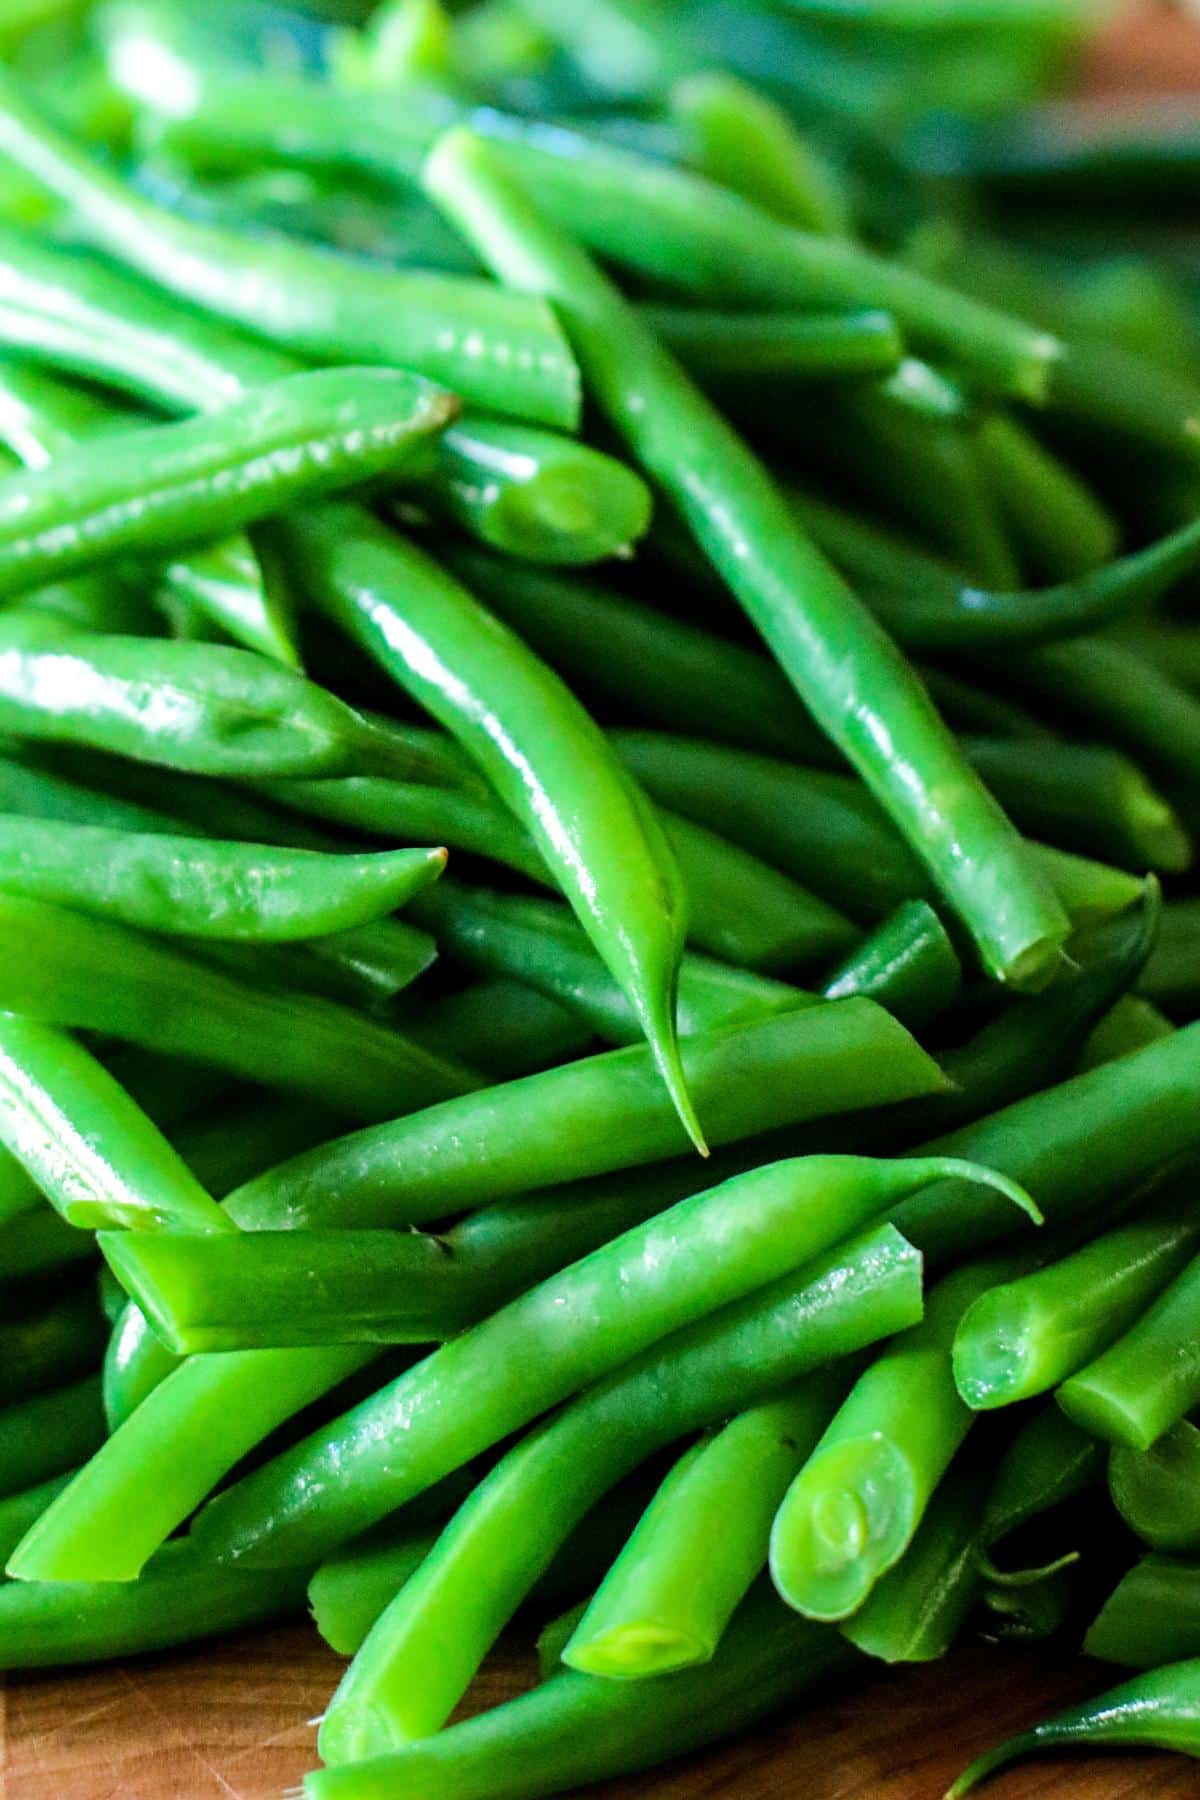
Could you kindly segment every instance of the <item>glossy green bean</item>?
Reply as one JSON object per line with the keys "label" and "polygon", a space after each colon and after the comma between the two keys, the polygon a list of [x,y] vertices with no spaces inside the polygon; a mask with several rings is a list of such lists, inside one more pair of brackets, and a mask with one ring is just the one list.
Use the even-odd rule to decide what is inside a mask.
{"label": "glossy green bean", "polygon": [[763,1586],[738,1614],[712,1663],[651,1683],[617,1683],[564,1671],[517,1698],[392,1755],[309,1774],[305,1783],[305,1800],[534,1800],[602,1778],[652,1766],[747,1727],[817,1682],[847,1668],[853,1654],[836,1633],[820,1631],[779,1605]]}
{"label": "glossy green bean", "polygon": [[[444,1723],[492,1642],[560,1544],[598,1497],[657,1448],[886,1333],[916,1310],[913,1254],[890,1228],[873,1232],[643,1353],[543,1423],[505,1456],[444,1530],[438,1545],[373,1629],[327,1712],[318,1743],[326,1761],[347,1761],[424,1736]],[[429,1657],[431,1634],[445,1647],[436,1659]]]}
{"label": "glossy green bean", "polygon": [[702,385],[733,396],[758,393],[762,385],[892,374],[900,364],[903,345],[898,327],[890,314],[874,308],[842,313],[721,312],[657,304],[642,306],[642,318]]}
{"label": "glossy green bean", "polygon": [[959,1800],[992,1774],[1022,1757],[1046,1751],[1138,1746],[1177,1750],[1189,1756],[1200,1756],[1200,1661],[1186,1661],[1166,1666],[1125,1683],[1098,1698],[1069,1709],[979,1757],[948,1790],[947,1800]]}
{"label": "glossy green bean", "polygon": [[158,572],[157,598],[161,607],[190,608],[237,643],[293,668],[300,669],[301,659],[289,596],[277,585],[266,581],[248,542],[240,535],[169,560]]}
{"label": "glossy green bean", "polygon": [[1121,1445],[1112,1448],[1108,1464],[1108,1489],[1118,1511],[1139,1538],[1156,1550],[1184,1552],[1200,1549],[1200,1488],[1195,1480],[1200,1467],[1200,1430],[1190,1420],[1181,1420],[1144,1452]]}
{"label": "glossy green bean", "polygon": [[994,1409],[1047,1392],[1088,1363],[1128,1330],[1196,1253],[1200,1231],[1200,1210],[1193,1199],[1190,1176],[1186,1191],[1170,1193],[1166,1199],[1086,1243],[1066,1257],[1016,1281],[992,1289],[973,1304],[958,1325],[953,1348],[954,1378],[961,1396],[973,1409]]}
{"label": "glossy green bean", "polygon": [[93,1283],[33,1311],[23,1311],[0,1324],[0,1407],[86,1374],[97,1366],[107,1337],[106,1322],[96,1300]]}
{"label": "glossy green bean", "polygon": [[475,1084],[469,1073],[344,1006],[311,995],[258,988],[186,956],[166,942],[105,919],[90,918],[47,904],[0,894],[0,1004],[46,1022],[100,1031],[169,1055],[197,1057],[242,1078],[297,1091],[358,1118],[391,1116],[403,1107],[426,1105],[450,1092],[464,1093]]}
{"label": "glossy green bean", "polygon": [[186,1543],[166,1545],[136,1583],[65,1583],[17,1581],[0,1584],[0,1668],[11,1669],[58,1666],[118,1659],[171,1647],[302,1612],[305,1576],[303,1571],[247,1572],[212,1568]]}
{"label": "glossy green bean", "polygon": [[822,982],[822,991],[828,1000],[857,995],[875,999],[914,1031],[951,1006],[962,988],[962,968],[953,946],[937,915],[923,900],[906,901],[880,923]]}
{"label": "glossy green bean", "polygon": [[950,1353],[957,1324],[971,1301],[1006,1275],[1002,1264],[974,1265],[943,1281],[929,1296],[925,1320],[900,1337],[861,1375],[792,1483],[777,1512],[771,1533],[770,1564],[772,1579],[784,1599],[807,1617],[826,1622],[849,1618],[867,1599],[879,1580],[906,1552],[942,1477],[971,1427],[971,1413],[955,1392]]}
{"label": "glossy green bean", "polygon": [[[67,1035],[37,1021],[0,1013],[0,1138],[69,1225],[84,1227],[107,1224],[150,1230],[171,1226],[200,1232],[229,1230],[229,1222],[191,1175],[153,1123],[90,1052]],[[19,952],[29,954],[31,946],[18,940]]]}
{"label": "glossy green bean", "polygon": [[674,1465],[584,1612],[562,1652],[562,1662],[584,1673],[622,1680],[657,1676],[711,1660],[735,1610],[765,1568],[771,1520],[795,1472],[820,1435],[846,1384],[835,1370],[816,1375],[778,1399],[764,1401],[700,1441]]}
{"label": "glossy green bean", "polygon": [[673,1008],[685,927],[683,891],[676,864],[656,818],[585,711],[545,665],[420,550],[364,519],[332,509],[286,526],[286,540],[311,599],[459,739],[543,853],[588,935],[632,1004],[681,1119],[699,1149],[705,1143],[679,1060]]}
{"label": "glossy green bean", "polygon": [[510,556],[539,563],[567,565],[587,564],[630,550],[649,525],[652,501],[644,481],[615,458],[566,438],[527,426],[471,415],[442,434],[438,442],[436,471],[427,490],[453,521],[486,544]]}
{"label": "glossy green bean", "polygon": [[43,822],[0,812],[0,889],[34,899],[48,900],[154,931],[222,939],[276,942],[324,936],[375,920],[403,905],[438,876],[445,863],[444,851],[400,851],[369,856],[341,856],[157,835],[145,836],[100,827]]}
{"label": "glossy green bean", "polygon": [[25,1491],[9,1495],[0,1501],[0,1568],[4,1565],[13,1549],[48,1504],[66,1484],[75,1471],[71,1470],[50,1478]]}
{"label": "glossy green bean", "polygon": [[[603,1040],[619,1044],[637,1043],[642,1035],[637,1017],[626,997],[600,962],[581,929],[560,904],[455,884],[442,884],[436,895],[425,895],[414,914],[452,955],[479,972],[511,976],[528,983],[581,1015]],[[688,952],[681,962],[677,1004],[677,1027],[683,1036],[806,1004],[813,997],[793,986]]]}
{"label": "glossy green bean", "polygon": [[980,1587],[977,1551],[983,1496],[982,1472],[977,1465],[959,1459],[934,1494],[910,1545],[898,1563],[877,1582],[868,1598],[839,1628],[846,1639],[862,1652],[888,1663],[923,1663],[940,1659],[951,1647],[964,1626]]}
{"label": "glossy green bean", "polygon": [[1058,1389],[1059,1404],[1075,1422],[1110,1442],[1145,1451],[1200,1402],[1200,1257],[1195,1257],[1131,1326],[1094,1360],[1072,1374]]}
{"label": "glossy green bean", "polygon": [[[486,143],[462,131],[446,135],[424,170],[427,188],[507,279],[554,296],[564,308],[592,388],[647,467],[670,493],[826,730],[885,801],[979,941],[985,960],[996,976],[1035,984],[1051,975],[1067,930],[1064,915],[1003,815],[965,765],[923,690],[886,638],[853,603],[850,591],[800,531],[767,473],[640,324],[585,255],[534,211]],[[904,743],[905,781],[897,778],[897,758],[880,756],[883,741]]]}
{"label": "glossy green bean", "polygon": [[91,1374],[74,1383],[22,1401],[0,1410],[0,1497],[22,1492],[83,1462],[104,1441],[105,1429],[98,1378]]}
{"label": "glossy green bean", "polygon": [[418,377],[384,369],[348,369],[291,375],[199,418],[105,435],[66,447],[45,467],[0,479],[0,593],[10,597],[122,554],[174,548],[247,525],[300,500],[403,471],[420,454],[423,442],[454,418],[455,401]]}
{"label": "glossy green bean", "polygon": [[1153,1669],[1195,1656],[1200,1647],[1200,1566],[1184,1558],[1154,1553],[1143,1556],[1118,1584],[1091,1625],[1084,1642],[1085,1653],[1103,1660],[1136,1668]]}
{"label": "glossy green bean", "polygon": [[[656,800],[692,816],[702,815],[721,831],[863,921],[870,922],[908,899],[931,892],[930,879],[870,793],[851,777],[787,764],[751,753],[657,733],[625,731],[612,734],[620,752]],[[1141,887],[1132,875],[1044,845],[1028,847],[1069,913],[1080,923],[1131,906]]]}
{"label": "glossy green bean", "polygon": [[[679,1155],[687,1143],[646,1050],[635,1047],[588,1058],[429,1109],[411,1119],[352,1134],[280,1166],[229,1199],[231,1214],[244,1229],[395,1226],[439,1220],[501,1196]],[[900,1025],[869,1000],[850,1000],[813,1006],[683,1040],[684,1067],[713,1144],[728,1143],[788,1123],[936,1091],[943,1085],[943,1074]],[[548,1116],[556,1122],[552,1135],[543,1128]]]}
{"label": "glossy green bean", "polygon": [[0,149],[39,184],[70,207],[95,243],[181,299],[199,305],[298,353],[415,368],[477,405],[569,430],[579,421],[578,370],[550,309],[533,298],[500,293],[482,281],[375,269],[282,240],[251,239],[174,214],[139,194],[49,125],[6,77],[0,107]]}

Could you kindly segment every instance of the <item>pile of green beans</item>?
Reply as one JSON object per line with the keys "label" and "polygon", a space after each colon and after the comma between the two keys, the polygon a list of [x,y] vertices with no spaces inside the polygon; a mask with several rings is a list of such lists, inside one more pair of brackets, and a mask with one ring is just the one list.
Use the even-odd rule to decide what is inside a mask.
{"label": "pile of green beans", "polygon": [[[1110,1744],[1200,1752],[1200,802],[1200,283],[1168,220],[1136,233],[1124,202],[1196,184],[1196,135],[1156,116],[1082,140],[1059,89],[1086,37],[1086,8],[948,0],[412,0],[342,1],[13,0],[0,25],[0,1670],[45,1669],[142,1655],[303,1613],[348,1663],[321,1719],[308,1800],[534,1800],[654,1768],[882,1663],[935,1663],[970,1641],[1046,1642],[1136,1671],[1109,1694],[979,1751],[955,1795],[1020,1755]],[[449,1723],[515,1615],[540,1629],[541,1680],[523,1696]]]}

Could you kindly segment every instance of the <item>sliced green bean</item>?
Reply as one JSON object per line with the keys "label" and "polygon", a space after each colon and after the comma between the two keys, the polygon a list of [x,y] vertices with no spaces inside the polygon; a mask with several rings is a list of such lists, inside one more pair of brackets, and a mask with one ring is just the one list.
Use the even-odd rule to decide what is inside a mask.
{"label": "sliced green bean", "polygon": [[766,1565],[771,1520],[791,1480],[822,1431],[846,1384],[834,1370],[814,1376],[779,1399],[762,1402],[688,1450],[668,1475],[586,1609],[561,1655],[565,1664],[584,1673],[621,1679],[655,1676],[711,1660],[733,1614]]}
{"label": "sliced green bean", "polygon": [[[588,1058],[429,1109],[411,1119],[352,1134],[291,1160],[230,1197],[231,1214],[244,1229],[398,1226],[438,1220],[504,1195],[679,1155],[687,1143],[645,1048],[635,1047]],[[936,1091],[944,1084],[941,1071],[898,1023],[872,1002],[856,999],[816,1005],[683,1040],[684,1065],[710,1140],[717,1145],[806,1119]],[[556,1120],[552,1135],[543,1130],[547,1116]]]}
{"label": "sliced green bean", "polygon": [[[976,937],[992,973],[1020,984],[1048,979],[1067,933],[1064,915],[1005,817],[966,766],[921,685],[799,527],[764,469],[628,309],[588,258],[537,213],[506,175],[503,160],[482,140],[462,131],[446,134],[425,168],[425,185],[487,259],[515,284],[553,295],[564,309],[592,387],[650,472],[665,486],[769,643],[822,726],[886,802]],[[903,757],[881,756],[880,745],[904,742]],[[763,219],[748,207],[755,243]],[[735,197],[712,191],[719,208]]]}
{"label": "sliced green bean", "polygon": [[781,1606],[763,1585],[738,1614],[711,1664],[650,1683],[616,1683],[563,1670],[524,1695],[393,1754],[359,1764],[320,1770],[305,1778],[305,1800],[528,1800],[574,1789],[598,1779],[644,1769],[746,1728],[818,1682],[848,1668],[853,1653],[838,1634],[819,1630]]}
{"label": "sliced green bean", "polygon": [[48,900],[158,932],[272,943],[323,936],[374,920],[402,906],[440,873],[446,856],[438,850],[340,856],[165,836],[144,836],[100,827],[43,822],[0,812],[0,889],[34,899]]}
{"label": "sliced green bean", "polygon": [[1192,1260],[1129,1329],[1095,1359],[1069,1377],[1058,1389],[1059,1403],[1075,1422],[1110,1442],[1144,1452],[1200,1402],[1200,1256]]}
{"label": "sliced green bean", "polygon": [[1200,1550],[1200,1430],[1189,1420],[1181,1420],[1143,1452],[1119,1445],[1112,1448],[1108,1465],[1108,1483],[1112,1500],[1130,1528],[1153,1549],[1181,1552]]}
{"label": "sliced green bean", "polygon": [[[30,1019],[0,1013],[0,1138],[68,1223],[82,1228],[109,1223],[143,1230],[175,1226],[185,1231],[228,1231],[229,1222],[181,1162],[157,1128],[98,1061],[68,1035]],[[17,938],[15,948],[28,955],[33,946]]]}
{"label": "sliced green bean", "polygon": [[329,509],[284,528],[307,592],[321,609],[458,738],[505,803],[532,835],[595,947],[632,1003],[684,1126],[699,1149],[705,1143],[679,1060],[673,1011],[685,927],[684,896],[676,864],[654,813],[621,766],[589,716],[546,666],[424,553],[362,517]]}
{"label": "sliced green bean", "polygon": [[911,1542],[898,1564],[880,1579],[863,1605],[839,1627],[847,1640],[864,1653],[888,1663],[928,1663],[944,1656],[961,1632],[980,1587],[977,1550],[983,1498],[982,1472],[978,1466],[956,1460],[945,1480],[939,1485]]}
{"label": "sliced green bean", "polygon": [[1092,1360],[1128,1330],[1196,1253],[1200,1236],[1200,1214],[1188,1181],[1187,1187],[1097,1237],[1068,1256],[1018,1280],[992,1289],[968,1308],[954,1337],[954,1379],[962,1398],[975,1410],[1005,1406],[1049,1391]]}
{"label": "sliced green bean", "polygon": [[0,109],[0,149],[40,185],[68,205],[96,244],[179,298],[200,305],[298,353],[415,368],[479,406],[569,430],[579,421],[578,370],[549,307],[533,298],[501,293],[482,281],[369,268],[283,239],[250,239],[170,212],[141,195],[52,128],[26,101],[12,78],[5,78]]}
{"label": "sliced green bean", "polygon": [[402,470],[420,453],[422,443],[455,416],[453,399],[419,378],[383,369],[346,370],[292,375],[200,418],[112,433],[66,447],[45,467],[0,479],[0,592],[10,597],[121,554],[172,548],[244,526],[297,501]]}
{"label": "sliced green bean", "polygon": [[74,1383],[25,1400],[0,1410],[0,1497],[22,1492],[82,1463],[100,1446],[106,1434],[98,1378],[91,1374]]}
{"label": "sliced green bean", "polygon": [[1084,1644],[1087,1655],[1134,1668],[1153,1669],[1195,1656],[1200,1649],[1200,1564],[1164,1554],[1147,1554],[1123,1577],[1089,1628]]}
{"label": "sliced green bean", "polygon": [[50,1667],[117,1659],[164,1649],[302,1612],[305,1576],[303,1571],[254,1572],[217,1569],[199,1557],[188,1543],[166,1545],[135,1583],[111,1583],[14,1581],[0,1585],[0,1667],[7,1669]]}
{"label": "sliced green bean", "polygon": [[438,442],[437,471],[428,490],[454,521],[483,542],[512,557],[550,564],[587,564],[629,550],[644,533],[650,521],[651,495],[639,476],[612,457],[578,443],[535,428],[472,415],[443,433]]}
{"label": "sliced green bean", "polygon": [[105,1320],[97,1302],[93,1283],[39,1309],[8,1318],[0,1325],[0,1407],[85,1374],[97,1366],[108,1334]]}
{"label": "sliced green bean", "polygon": [[773,1581],[785,1600],[808,1617],[829,1622],[851,1617],[909,1547],[936,1487],[970,1429],[971,1414],[955,1391],[950,1354],[954,1333],[963,1312],[979,1294],[1005,1277],[1004,1265],[982,1263],[951,1276],[931,1293],[925,1319],[890,1346],[859,1378],[790,1487],[779,1508],[771,1531],[770,1564]]}
{"label": "sliced green bean", "polygon": [[1047,1751],[1137,1746],[1175,1750],[1190,1756],[1200,1756],[1200,1661],[1183,1661],[1140,1676],[1095,1699],[1069,1709],[979,1757],[948,1790],[947,1800],[958,1800],[998,1770],[1025,1756]]}
{"label": "sliced green bean", "polygon": [[106,919],[87,918],[59,907],[0,894],[0,1004],[46,1022],[99,1031],[172,1055],[202,1058],[239,1077],[304,1093],[351,1116],[380,1118],[472,1087],[475,1079],[459,1066],[431,1055],[395,1032],[341,1005],[310,995],[254,987],[185,956],[165,942]]}

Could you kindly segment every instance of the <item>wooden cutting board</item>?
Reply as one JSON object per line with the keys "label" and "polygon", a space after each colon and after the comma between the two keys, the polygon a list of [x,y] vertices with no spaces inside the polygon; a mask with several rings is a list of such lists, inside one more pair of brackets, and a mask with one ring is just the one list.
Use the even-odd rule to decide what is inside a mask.
{"label": "wooden cutting board", "polygon": [[[8,1778],[3,1800],[276,1800],[315,1763],[313,1718],[321,1711],[343,1664],[298,1625],[244,1636],[195,1651],[62,1675],[10,1677],[0,1697],[0,1745]],[[1058,1707],[1108,1685],[1113,1672],[1054,1653],[970,1650],[938,1666],[882,1672],[822,1697],[778,1723],[665,1769],[588,1790],[599,1800],[792,1800],[939,1800],[950,1781],[980,1749]],[[1197,1800],[1200,1768],[1181,1757],[1140,1756],[1046,1761],[1015,1770],[984,1791],[1005,1800]],[[527,1685],[533,1670],[532,1654],[518,1646],[501,1650],[473,1691],[473,1703],[492,1706]]]}

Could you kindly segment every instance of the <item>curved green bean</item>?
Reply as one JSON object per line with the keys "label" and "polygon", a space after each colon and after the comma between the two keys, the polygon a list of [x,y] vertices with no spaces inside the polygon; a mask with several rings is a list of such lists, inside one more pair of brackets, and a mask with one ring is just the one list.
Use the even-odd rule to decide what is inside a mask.
{"label": "curved green bean", "polygon": [[1077,1424],[1110,1442],[1144,1452],[1200,1402],[1200,1257],[1194,1258],[1127,1331],[1096,1358],[1070,1376],[1058,1389],[1059,1404]]}
{"label": "curved green bean", "polygon": [[451,1092],[466,1092],[475,1084],[471,1074],[345,1006],[308,994],[257,988],[184,955],[167,942],[105,919],[91,918],[48,904],[0,894],[0,1006],[28,1015],[29,1033],[54,1024],[96,1030],[170,1055],[198,1058],[239,1077],[300,1092],[356,1118],[389,1117],[405,1106],[425,1106]]}
{"label": "curved green bean", "polygon": [[667,1476],[582,1615],[562,1653],[562,1662],[584,1673],[624,1680],[655,1676],[711,1660],[735,1610],[766,1565],[770,1526],[776,1509],[796,1471],[819,1437],[846,1384],[835,1370],[816,1375],[783,1396],[751,1408],[686,1452]]}
{"label": "curved green bean", "polygon": [[[667,488],[822,725],[885,802],[975,936],[993,974],[1021,985],[1050,978],[1067,932],[1066,919],[1040,874],[1030,866],[1014,830],[962,759],[922,687],[849,590],[799,529],[767,473],[631,313],[585,255],[535,212],[488,144],[464,131],[447,133],[425,167],[425,185],[482,252],[515,284],[554,295],[564,311],[593,389],[649,470]],[[880,754],[884,743],[905,745],[902,755]],[[757,242],[760,216],[748,208]],[[718,204],[734,198],[713,190]]]}
{"label": "curved green bean", "polygon": [[1155,1549],[1180,1552],[1200,1550],[1200,1484],[1196,1483],[1200,1465],[1200,1430],[1189,1420],[1180,1420],[1148,1449],[1140,1452],[1123,1445],[1114,1446],[1109,1456],[1108,1481],[1110,1494],[1118,1511],[1138,1537]]}
{"label": "curved green bean", "polygon": [[1088,1242],[1063,1259],[1011,1283],[993,1288],[970,1307],[956,1330],[953,1352],[954,1378],[961,1397],[975,1410],[1004,1406],[1049,1391],[1094,1358],[1127,1331],[1196,1253],[1200,1218],[1189,1180],[1186,1188]]}
{"label": "curved green bean", "polygon": [[416,369],[477,405],[571,431],[578,422],[580,377],[550,308],[532,297],[509,295],[479,280],[375,269],[281,239],[252,239],[169,212],[135,191],[48,124],[25,99],[11,75],[0,86],[0,149],[47,191],[68,205],[95,243],[180,299],[213,310],[254,333],[303,354]]}
{"label": "curved green bean", "polygon": [[323,936],[369,922],[402,906],[441,873],[446,861],[443,850],[420,850],[346,856],[156,835],[140,835],[101,827],[44,822],[0,812],[0,889],[30,898],[52,901],[146,929],[193,936],[272,942]]}
{"label": "curved green bean", "polygon": [[[510,1194],[679,1155],[687,1141],[658,1079],[648,1050],[638,1046],[577,1061],[344,1138],[288,1162],[230,1196],[230,1213],[244,1229],[422,1224]],[[939,1090],[944,1080],[940,1070],[898,1023],[872,1002],[857,999],[820,1004],[685,1039],[682,1058],[711,1142],[723,1144],[789,1123]],[[556,1122],[552,1135],[543,1130],[548,1116]]]}
{"label": "curved green bean", "polygon": [[[492,1641],[561,1543],[599,1496],[656,1449],[830,1360],[874,1340],[916,1309],[912,1254],[890,1228],[882,1228],[673,1337],[612,1374],[535,1430],[501,1461],[445,1529],[436,1549],[373,1629],[327,1712],[319,1743],[326,1760],[345,1761],[425,1735],[444,1722]],[[427,1648],[433,1631],[446,1652],[431,1661]],[[445,1619],[455,1620],[453,1638],[445,1636]],[[870,1319],[863,1315],[867,1291],[871,1291]]]}

